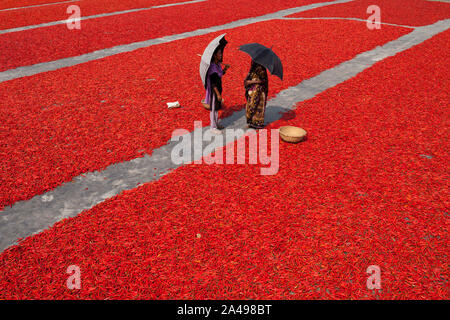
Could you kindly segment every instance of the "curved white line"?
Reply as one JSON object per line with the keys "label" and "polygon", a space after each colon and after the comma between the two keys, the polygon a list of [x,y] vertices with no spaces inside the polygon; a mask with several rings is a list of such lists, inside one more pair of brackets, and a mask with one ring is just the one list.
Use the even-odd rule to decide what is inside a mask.
{"label": "curved white line", "polygon": [[[375,22],[367,20],[356,18],[335,17],[284,17],[279,19],[284,20],[347,20],[365,22],[370,22],[376,24],[379,22]],[[401,25],[389,23],[381,22],[378,24],[387,25],[401,27],[414,29],[418,27],[415,26]]]}
{"label": "curved white line", "polygon": [[118,54],[133,51],[138,49],[169,42],[206,34],[214,32],[248,25],[259,22],[265,22],[301,12],[334,4],[351,2],[355,0],[335,0],[335,1],[315,3],[303,6],[283,10],[261,16],[243,19],[220,25],[218,25],[192,31],[136,42],[99,50],[76,56],[20,67],[0,72],[0,83],[6,81],[49,71],[53,71],[59,69],[72,66]]}

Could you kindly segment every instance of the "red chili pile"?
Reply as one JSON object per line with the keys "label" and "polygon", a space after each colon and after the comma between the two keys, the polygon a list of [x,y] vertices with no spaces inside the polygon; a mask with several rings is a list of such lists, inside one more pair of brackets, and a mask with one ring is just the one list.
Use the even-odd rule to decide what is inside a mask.
{"label": "red chili pile", "polygon": [[[448,73],[450,31],[446,31],[412,48],[378,63],[353,78],[301,104],[267,129],[288,125],[300,126],[308,131],[308,140],[299,144],[280,143],[278,175],[260,176],[260,165],[192,165],[179,168],[157,181],[123,193],[23,241],[0,254],[0,299],[368,299],[449,299],[449,243],[448,140],[450,84]],[[204,46],[216,33],[152,47],[70,68],[0,83],[0,169],[0,207],[48,190],[85,172],[103,168],[110,164],[134,158],[167,142],[173,129],[191,129],[196,119],[208,124],[208,114],[198,105],[203,93],[198,78],[198,61]],[[236,49],[240,44],[255,41],[273,46],[285,64],[285,81],[270,77],[270,96],[364,52],[408,33],[409,29],[383,26],[381,30],[368,30],[364,23],[345,21],[273,21],[235,29],[228,33],[229,44],[224,58],[233,65],[224,81],[224,97],[229,108],[223,115],[243,107],[242,81],[249,65],[249,57]],[[67,267],[77,265],[81,271],[81,290],[69,290],[66,285]],[[366,285],[370,265],[381,267],[381,290],[369,290]],[[184,108],[169,111],[164,103],[178,99]]]}
{"label": "red chili pile", "polygon": [[15,0],[3,0],[0,5],[0,9],[4,9],[20,7],[27,6],[43,4],[48,3],[48,0],[19,0],[21,1]]}
{"label": "red chili pile", "polygon": [[[31,8],[4,11],[0,12],[0,29],[7,29],[44,23],[69,19],[70,14],[66,12],[68,7],[72,5],[77,5],[80,9],[81,17],[127,10],[139,8],[147,8],[160,5],[183,2],[188,0],[110,0],[107,2],[100,0],[83,0],[79,1],[53,4],[49,6],[29,7]],[[14,8],[28,6],[16,2],[8,8]],[[51,2],[45,0],[43,4]],[[32,5],[39,5],[39,3],[31,4]]]}
{"label": "red chili pile", "polygon": [[[208,42],[221,32],[156,46],[72,67],[6,82],[0,84],[0,98],[2,105],[0,112],[0,165],[5,173],[2,178],[0,193],[0,208],[49,190],[85,172],[102,169],[111,164],[135,158],[167,143],[174,129],[184,128],[191,131],[194,120],[202,120],[205,126],[209,125],[209,114],[199,105],[204,93],[198,74],[199,56]],[[271,79],[271,96],[344,61],[352,58],[357,54],[397,38],[411,30],[391,27],[370,32],[362,23],[342,21],[272,21],[229,30],[227,38],[231,41],[225,53],[225,59],[233,66],[224,80],[224,96],[229,109],[222,116],[244,107],[243,81],[251,63],[248,55],[237,50],[241,44],[257,41],[273,47],[283,60],[285,67],[285,80]],[[172,110],[167,109],[166,102],[180,100],[183,108]]]}
{"label": "red chili pile", "polygon": [[[208,299],[306,299],[448,299],[449,270],[448,265],[448,141],[445,137],[449,121],[446,109],[450,84],[446,66],[450,54],[444,49],[450,38],[449,30],[413,48],[379,63],[355,77],[303,103],[285,120],[274,123],[271,128],[287,124],[298,125],[308,130],[309,139],[301,144],[280,143],[280,170],[276,176],[259,176],[259,165],[192,165],[178,169],[159,180],[110,199],[72,219],[67,219],[7,250],[0,257],[0,298],[68,299],[72,298],[107,299]],[[66,288],[67,267],[75,264],[81,268],[82,289],[72,291]],[[382,290],[370,290],[366,288],[367,269],[371,264],[381,267]]]}
{"label": "red chili pile", "polygon": [[[313,0],[274,0],[270,1],[260,0],[251,3],[238,0],[208,0],[208,1],[191,4],[161,8],[110,17],[82,20],[80,30],[69,30],[65,24],[0,35],[1,39],[0,44],[0,71],[78,55],[119,45],[142,41],[228,23],[236,20],[259,16],[285,9],[325,1]],[[69,19],[65,10],[49,7],[42,7],[47,11],[60,10],[60,20]],[[6,24],[14,22],[15,18],[11,17]],[[103,7],[109,7],[109,2],[103,2]],[[83,11],[81,15],[85,16],[87,12]]]}
{"label": "red chili pile", "polygon": [[380,14],[381,22],[414,26],[419,26],[428,25],[441,20],[449,18],[450,4],[436,1],[422,0],[404,0],[400,1],[384,0],[358,0],[347,3],[328,6],[295,14],[289,17],[348,17],[353,18],[368,19],[374,12],[367,13],[368,6],[375,5],[380,8]]}

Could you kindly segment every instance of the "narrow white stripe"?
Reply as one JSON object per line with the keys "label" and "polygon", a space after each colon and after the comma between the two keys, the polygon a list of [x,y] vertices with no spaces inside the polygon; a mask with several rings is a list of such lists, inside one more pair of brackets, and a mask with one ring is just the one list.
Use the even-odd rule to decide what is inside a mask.
{"label": "narrow white stripe", "polygon": [[[189,1],[164,5],[153,6],[146,8],[140,8],[127,10],[108,13],[94,15],[82,17],[78,20],[87,20],[92,19],[112,16],[124,14],[150,10],[155,9],[172,6],[177,6],[198,3],[208,1],[206,0],[193,0]],[[40,24],[14,28],[8,29],[0,30],[0,34],[4,34],[23,31],[52,26],[64,24],[68,23],[68,19],[64,20],[61,20],[45,23]]]}
{"label": "narrow white stripe", "polygon": [[[376,24],[378,24],[377,22],[356,18],[335,17],[284,17],[279,19],[284,20],[347,20],[365,22],[370,22]],[[418,27],[415,26],[403,25],[381,22],[379,24],[384,25],[394,26],[408,28],[414,29]]]}
{"label": "narrow white stripe", "polygon": [[268,14],[262,16],[244,19],[225,24],[169,36],[121,45],[88,53],[81,55],[28,66],[25,66],[0,72],[0,83],[6,81],[36,74],[44,72],[57,70],[66,67],[68,67],[122,53],[129,52],[142,48],[149,47],[155,45],[207,34],[213,32],[245,26],[259,22],[268,21],[281,18],[285,16],[317,8],[340,3],[346,3],[354,0],[337,0],[335,1],[318,3],[279,11],[274,13]]}
{"label": "narrow white stripe", "polygon": [[58,2],[43,4],[27,6],[22,7],[8,8],[4,9],[0,9],[0,13],[2,11],[8,11],[24,9],[31,8],[47,6],[59,4],[69,3],[74,2],[78,2],[81,0],[70,0],[68,1]]}

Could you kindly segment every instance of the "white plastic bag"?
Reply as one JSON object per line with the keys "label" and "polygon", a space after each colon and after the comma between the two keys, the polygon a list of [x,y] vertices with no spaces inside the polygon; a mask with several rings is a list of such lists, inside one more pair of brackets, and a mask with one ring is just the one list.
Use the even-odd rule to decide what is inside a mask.
{"label": "white plastic bag", "polygon": [[177,108],[181,107],[180,103],[177,101],[175,102],[168,102],[167,104],[168,108]]}

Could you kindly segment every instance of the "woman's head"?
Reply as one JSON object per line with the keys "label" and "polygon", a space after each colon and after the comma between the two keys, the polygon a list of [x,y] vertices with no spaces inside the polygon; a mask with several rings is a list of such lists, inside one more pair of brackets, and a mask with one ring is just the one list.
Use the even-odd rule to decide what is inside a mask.
{"label": "woman's head", "polygon": [[223,49],[219,47],[219,48],[216,49],[213,55],[212,60],[216,63],[221,63],[223,60]]}
{"label": "woman's head", "polygon": [[258,67],[262,67],[263,66],[253,60],[251,62],[251,69],[254,69]]}

